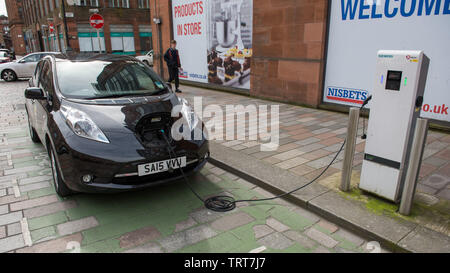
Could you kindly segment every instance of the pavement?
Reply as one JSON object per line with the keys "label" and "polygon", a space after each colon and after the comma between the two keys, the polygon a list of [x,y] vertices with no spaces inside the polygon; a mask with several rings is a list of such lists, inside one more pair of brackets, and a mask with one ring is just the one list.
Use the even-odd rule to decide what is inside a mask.
{"label": "pavement", "polygon": [[[338,190],[343,162],[343,152],[335,162],[316,183],[292,195],[289,199],[296,204],[321,215],[334,222],[379,241],[385,246],[396,251],[421,252],[450,252],[450,134],[445,132],[429,130],[411,216],[406,217],[398,214],[398,205],[365,193],[358,189],[359,180],[362,164],[365,141],[358,137],[354,161],[352,180],[352,189],[350,193],[343,193]],[[260,145],[263,141],[226,139],[225,131],[222,140],[212,142],[211,146],[213,163],[260,186],[274,194],[282,194],[305,184],[318,176],[333,159],[345,139],[348,119],[348,115],[329,111],[301,107],[189,86],[183,86],[183,96],[193,103],[195,97],[203,97],[203,107],[210,105],[219,105],[225,110],[227,105],[278,105],[280,109],[280,147],[274,151],[261,151]],[[361,118],[359,126],[360,137],[364,123]],[[247,129],[247,137],[255,132]],[[247,125],[250,119],[246,116]]]}
{"label": "pavement", "polygon": [[[291,202],[280,200],[258,203],[241,203],[236,210],[226,213],[217,213],[206,210],[184,184],[180,181],[142,191],[111,195],[98,195],[78,194],[64,199],[57,197],[54,190],[48,156],[42,145],[32,143],[29,139],[23,93],[28,81],[9,83],[0,81],[0,90],[2,97],[0,104],[0,252],[32,253],[37,252],[129,252],[133,253],[192,252],[219,252],[244,253],[275,252],[279,253],[328,252],[389,252],[370,237],[359,234],[327,220],[320,215]],[[271,196],[271,193],[258,186],[223,169],[208,163],[204,170],[189,181],[202,197],[228,193],[238,199],[252,199]],[[223,93],[207,93],[213,97]],[[225,93],[224,98],[234,97]],[[215,148],[220,143],[212,143]]]}

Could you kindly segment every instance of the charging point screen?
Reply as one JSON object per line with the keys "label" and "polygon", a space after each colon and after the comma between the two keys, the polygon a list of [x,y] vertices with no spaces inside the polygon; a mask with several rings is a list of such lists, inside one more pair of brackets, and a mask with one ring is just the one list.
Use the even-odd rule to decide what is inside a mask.
{"label": "charging point screen", "polygon": [[402,78],[402,71],[388,71],[387,77],[386,88],[387,89],[389,90],[400,91],[401,82]]}

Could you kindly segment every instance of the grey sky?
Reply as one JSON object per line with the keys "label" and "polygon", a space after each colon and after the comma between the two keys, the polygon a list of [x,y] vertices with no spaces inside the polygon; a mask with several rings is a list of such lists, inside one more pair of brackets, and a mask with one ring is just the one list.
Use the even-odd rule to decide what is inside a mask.
{"label": "grey sky", "polygon": [[5,4],[5,0],[0,0],[0,15],[7,15],[7,13]]}

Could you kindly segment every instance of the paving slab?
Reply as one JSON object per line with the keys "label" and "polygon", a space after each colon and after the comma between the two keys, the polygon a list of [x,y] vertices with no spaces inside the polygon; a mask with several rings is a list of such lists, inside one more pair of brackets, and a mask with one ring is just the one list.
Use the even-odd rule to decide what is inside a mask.
{"label": "paving slab", "polygon": [[272,249],[279,250],[287,248],[294,244],[294,242],[282,234],[280,233],[273,233],[263,238],[258,240],[258,242],[260,245],[268,247]]}
{"label": "paving slab", "polygon": [[444,252],[446,253],[450,253],[450,238],[442,234],[426,228],[419,226],[415,229],[399,242],[402,247],[412,252],[417,252],[440,253]]}
{"label": "paving slab", "polygon": [[322,245],[328,248],[334,248],[339,242],[335,240],[330,236],[324,233],[319,231],[314,228],[309,228],[305,233],[307,236],[316,241]]}
{"label": "paving slab", "polygon": [[247,214],[243,212],[238,212],[240,213],[237,213],[225,216],[211,223],[211,227],[217,230],[226,231],[234,229],[241,226],[245,225],[254,221],[255,219]]}
{"label": "paving slab", "polygon": [[310,201],[308,205],[314,211],[321,211],[328,214],[340,222],[343,221],[348,222],[355,226],[367,231],[378,237],[377,239],[383,239],[388,240],[392,243],[396,244],[409,233],[416,228],[417,224],[416,224],[398,219],[393,219],[387,216],[379,215],[372,213],[356,201],[345,199],[337,193],[332,191],[330,191]]}
{"label": "paving slab", "polygon": [[57,229],[59,234],[62,236],[68,235],[82,231],[98,226],[99,224],[95,217],[90,217],[71,221],[57,225]]}
{"label": "paving slab", "polygon": [[169,252],[173,252],[184,247],[188,245],[194,244],[203,240],[205,240],[214,236],[217,235],[217,232],[207,226],[203,225],[198,227],[197,227],[177,233],[165,238],[160,240],[159,242],[164,249]]}
{"label": "paving slab", "polygon": [[0,240],[0,253],[9,252],[9,251],[19,249],[24,247],[26,245],[25,244],[22,234],[8,237],[1,239]]}
{"label": "paving slab", "polygon": [[149,243],[126,251],[123,253],[149,253],[147,254],[154,253],[164,253],[164,252],[161,247],[157,244],[152,242],[153,243]]}

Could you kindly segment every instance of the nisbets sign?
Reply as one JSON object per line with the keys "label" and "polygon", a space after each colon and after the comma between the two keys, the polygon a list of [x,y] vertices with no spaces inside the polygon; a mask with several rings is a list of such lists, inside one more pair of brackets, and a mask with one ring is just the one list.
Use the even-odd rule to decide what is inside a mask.
{"label": "nisbets sign", "polygon": [[363,102],[367,99],[369,95],[368,91],[348,88],[332,87],[328,87],[327,90],[327,99],[342,102],[357,104],[363,104]]}
{"label": "nisbets sign", "polygon": [[181,71],[183,72],[179,74],[179,78],[188,79],[188,72],[186,71]]}
{"label": "nisbets sign", "polygon": [[450,0],[384,0],[384,6],[381,0],[341,0],[341,6],[342,20],[352,20],[375,19],[401,17],[446,15],[450,15]]}

